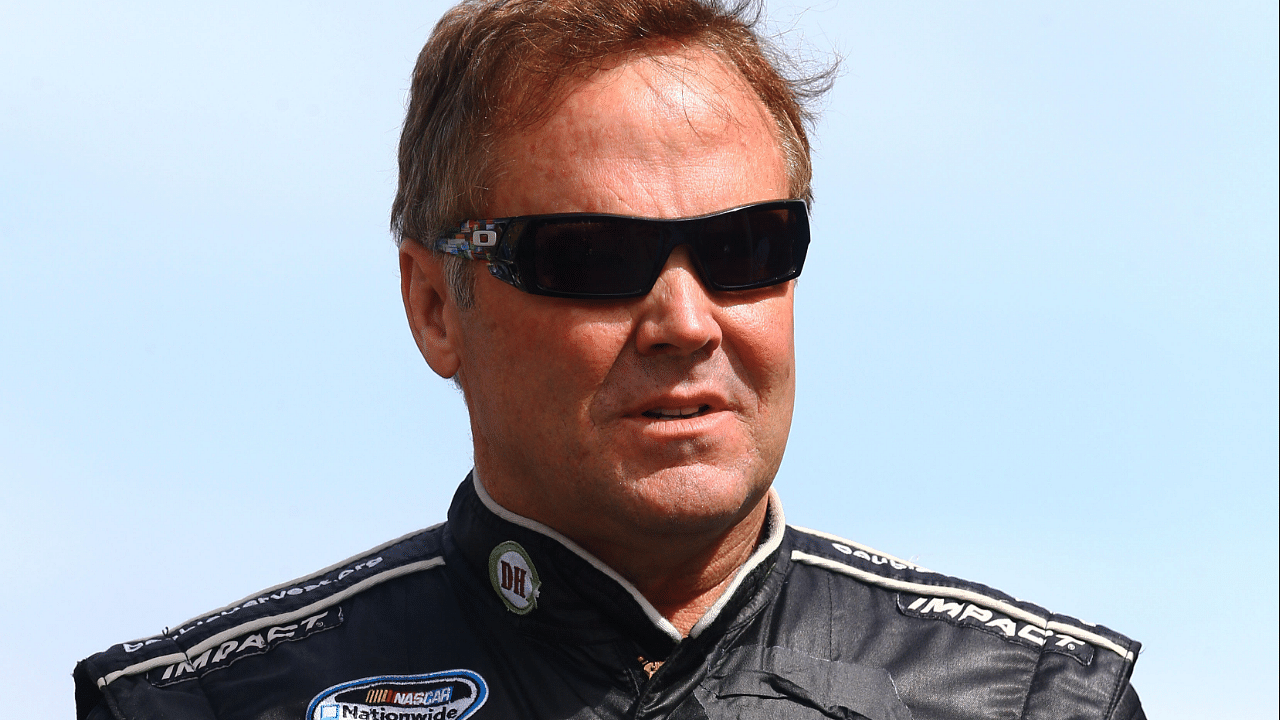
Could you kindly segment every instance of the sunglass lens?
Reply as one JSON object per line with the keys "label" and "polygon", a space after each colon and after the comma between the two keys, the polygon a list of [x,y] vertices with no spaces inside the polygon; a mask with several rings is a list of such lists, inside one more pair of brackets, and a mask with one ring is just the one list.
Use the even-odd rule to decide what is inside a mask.
{"label": "sunglass lens", "polygon": [[560,294],[604,297],[642,294],[648,290],[656,255],[661,249],[660,229],[649,224],[632,222],[624,218],[616,219],[603,218],[587,220],[562,220],[548,221],[533,230],[535,243],[535,281],[541,289]]}
{"label": "sunglass lens", "polygon": [[789,208],[750,208],[709,218],[702,221],[697,252],[708,283],[717,289],[726,290],[760,287],[785,280],[798,274],[803,258],[807,237],[798,214]]}

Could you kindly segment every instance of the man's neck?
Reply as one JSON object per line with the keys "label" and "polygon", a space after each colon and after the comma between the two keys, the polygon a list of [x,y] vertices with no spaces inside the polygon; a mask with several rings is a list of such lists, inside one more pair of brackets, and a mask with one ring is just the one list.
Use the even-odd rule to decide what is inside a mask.
{"label": "man's neck", "polygon": [[476,474],[476,488],[491,502],[507,511],[538,522],[564,535],[633,585],[644,598],[685,637],[694,626],[731,586],[740,569],[758,548],[767,530],[772,491],[766,492],[747,513],[724,531],[704,535],[685,533],[647,533],[637,530],[626,533],[614,533],[613,537],[624,537],[626,542],[615,542],[599,537],[574,537],[506,505],[491,495]]}
{"label": "man's neck", "polygon": [[617,558],[608,557],[608,550],[598,556],[634,584],[644,597],[685,636],[729,588],[737,574],[759,545],[767,528],[769,496],[765,496],[750,514],[723,536],[697,553],[680,559],[679,552],[689,549],[678,541],[668,548],[657,547],[652,554],[630,563],[632,553],[619,553]]}

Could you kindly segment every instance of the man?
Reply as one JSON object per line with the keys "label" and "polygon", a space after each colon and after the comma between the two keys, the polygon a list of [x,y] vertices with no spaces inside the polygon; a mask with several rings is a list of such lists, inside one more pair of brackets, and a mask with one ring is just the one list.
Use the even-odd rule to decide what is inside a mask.
{"label": "man", "polygon": [[786,527],[772,484],[786,443],[794,394],[793,289],[807,250],[808,147],[796,90],[769,64],[741,14],[693,0],[485,0],[464,3],[442,19],[419,59],[401,146],[401,181],[392,220],[401,241],[402,290],[411,330],[430,368],[461,386],[470,415],[476,467],[458,490],[446,522],[305,578],[264,591],[156,637],[120,645],[80,663],[76,671],[79,716],[94,718],[811,718],[1142,718],[1128,679],[1139,645],[1127,638],[823,534]]}

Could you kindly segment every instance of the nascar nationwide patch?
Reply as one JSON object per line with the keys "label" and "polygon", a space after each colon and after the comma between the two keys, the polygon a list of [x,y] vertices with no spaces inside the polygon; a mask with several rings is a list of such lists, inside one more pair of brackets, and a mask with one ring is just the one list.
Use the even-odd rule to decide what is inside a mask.
{"label": "nascar nationwide patch", "polygon": [[306,715],[306,720],[461,720],[470,716],[484,704],[488,693],[487,685],[480,675],[469,670],[458,669],[421,675],[382,676],[345,682],[325,690],[311,702]]}

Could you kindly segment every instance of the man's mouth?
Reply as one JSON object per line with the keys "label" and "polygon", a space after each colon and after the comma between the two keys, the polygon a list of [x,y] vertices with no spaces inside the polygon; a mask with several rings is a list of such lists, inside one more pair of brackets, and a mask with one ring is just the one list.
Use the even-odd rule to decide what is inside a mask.
{"label": "man's mouth", "polygon": [[646,417],[663,420],[684,419],[700,416],[710,410],[710,405],[705,405],[676,408],[655,408],[642,413]]}

